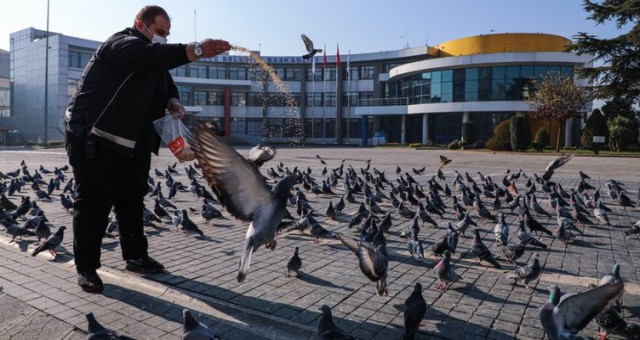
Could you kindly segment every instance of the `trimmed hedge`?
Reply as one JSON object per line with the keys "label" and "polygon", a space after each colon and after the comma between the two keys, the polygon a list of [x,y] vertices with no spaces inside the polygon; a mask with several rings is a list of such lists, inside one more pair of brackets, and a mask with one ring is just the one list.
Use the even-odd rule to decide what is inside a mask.
{"label": "trimmed hedge", "polygon": [[486,143],[485,146],[487,148],[494,151],[511,151],[510,128],[510,120],[504,120],[497,126],[492,133],[492,135]]}

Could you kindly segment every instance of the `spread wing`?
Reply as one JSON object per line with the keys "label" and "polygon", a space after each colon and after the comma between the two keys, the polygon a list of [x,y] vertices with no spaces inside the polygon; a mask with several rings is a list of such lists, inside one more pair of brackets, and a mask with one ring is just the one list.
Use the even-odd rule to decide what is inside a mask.
{"label": "spread wing", "polygon": [[313,42],[304,34],[301,34],[301,37],[303,41],[308,52],[313,52],[314,48]]}
{"label": "spread wing", "polygon": [[337,238],[346,246],[352,251],[357,254],[359,250],[358,241],[355,240],[349,237],[343,235],[339,233],[336,233]]}
{"label": "spread wing", "polygon": [[239,219],[247,222],[252,221],[253,216],[260,207],[270,204],[273,199],[271,192],[267,189],[263,178],[254,166],[231,147],[219,138],[214,131],[202,123],[196,125],[194,137],[189,141],[200,166],[203,174],[209,185],[220,195],[220,199],[230,214]]}
{"label": "spread wing", "polygon": [[578,294],[563,296],[556,307],[558,316],[562,318],[556,322],[561,322],[560,326],[568,329],[574,332],[581,330],[599,313],[605,309],[613,305],[617,296],[623,288],[623,283],[609,284],[597,287]]}

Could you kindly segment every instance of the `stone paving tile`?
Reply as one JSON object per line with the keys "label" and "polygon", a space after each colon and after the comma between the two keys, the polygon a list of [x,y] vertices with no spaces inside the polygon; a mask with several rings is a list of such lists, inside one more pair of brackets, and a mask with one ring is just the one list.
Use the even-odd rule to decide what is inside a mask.
{"label": "stone paving tile", "polygon": [[[444,336],[442,329],[454,329],[464,334],[486,338],[538,338],[542,330],[537,319],[538,308],[546,301],[548,285],[561,280],[562,291],[573,292],[583,289],[587,281],[579,277],[572,283],[566,277],[579,276],[595,280],[610,271],[614,263],[621,263],[624,281],[637,285],[639,280],[640,238],[626,237],[620,232],[640,218],[639,208],[624,210],[615,206],[603,191],[603,201],[614,210],[609,215],[614,226],[590,225],[567,248],[546,234],[540,239],[551,247],[547,250],[526,249],[538,252],[544,267],[542,278],[531,284],[537,291],[531,295],[519,284],[513,287],[502,280],[502,271],[474,266],[476,259],[469,254],[471,236],[462,236],[452,262],[464,279],[444,294],[435,290],[436,280],[431,270],[437,261],[429,252],[428,246],[443,235],[445,223],[454,220],[450,210],[451,199],[443,198],[448,209],[443,218],[436,217],[439,227],[424,226],[419,234],[429,253],[422,263],[409,258],[404,238],[398,235],[413,222],[392,213],[394,223],[387,237],[389,256],[389,298],[375,296],[374,285],[360,273],[356,258],[334,239],[324,237],[317,245],[310,236],[285,232],[278,237],[278,247],[271,252],[260,249],[254,253],[250,272],[244,284],[238,284],[235,279],[241,244],[247,225],[237,221],[222,209],[224,217],[206,223],[198,213],[190,213],[190,217],[201,226],[207,237],[198,239],[178,232],[169,224],[161,223],[157,229],[147,228],[151,255],[167,266],[167,273],[147,278],[162,284],[176,287],[260,312],[266,312],[293,324],[314,326],[320,314],[320,304],[329,304],[345,329],[378,338],[388,333],[384,326],[397,321],[402,312],[394,306],[401,306],[416,282],[422,283],[424,296],[430,306],[424,327],[430,336]],[[385,171],[387,179],[396,181],[395,167],[400,166],[405,171],[422,164],[427,166],[427,175],[412,175],[424,188],[437,169],[437,155],[443,153],[455,161],[443,169],[448,180],[439,183],[451,185],[454,172],[476,174],[479,170],[499,183],[506,169],[522,169],[529,175],[541,172],[553,156],[539,155],[509,155],[466,152],[371,149],[282,149],[269,167],[275,167],[280,160],[291,167],[310,168],[314,177],[320,179],[323,166],[313,155],[317,153],[324,156],[329,169],[339,166],[342,157],[358,171],[370,157],[374,168]],[[5,289],[36,306],[58,310],[37,292],[45,292],[48,299],[58,301],[73,310],[100,306],[132,312],[136,319],[162,325],[156,316],[149,316],[143,300],[109,285],[105,300],[86,299],[80,295],[64,293],[75,289],[73,271],[50,271],[49,254],[42,254],[34,264],[26,267],[0,260],[0,276],[10,275],[14,287],[5,284]],[[610,177],[623,181],[630,193],[637,193],[640,169],[639,161],[612,158],[577,157],[557,171],[553,178],[567,190],[577,186],[577,169],[583,169],[592,176],[591,184],[601,188]],[[307,198],[318,213],[318,220],[325,228],[357,237],[346,225],[358,206],[348,203],[338,222],[330,221],[321,214],[330,201],[336,202],[339,197],[308,194]],[[0,171],[14,170],[22,158],[33,168],[40,163],[49,168],[66,164],[65,154],[45,151],[37,154],[3,152],[5,163],[0,165]],[[37,201],[46,213],[54,229],[61,225],[70,226],[71,214],[64,211],[55,196],[51,201]],[[124,270],[117,239],[104,241],[102,265],[115,270]],[[284,278],[284,264],[294,246],[299,246],[303,265],[301,278]],[[492,233],[493,223],[480,220],[482,241],[495,253],[500,254]],[[179,192],[173,202],[178,206],[199,208],[200,201],[190,192]],[[161,155],[153,158],[153,167],[164,170],[175,160],[163,149]],[[637,316],[640,295],[625,293],[625,301],[632,304],[632,315]],[[188,184],[184,170],[186,163],[178,163],[175,179]],[[170,321],[160,330],[168,334],[179,332],[179,323]],[[516,215],[506,213],[511,226],[510,241],[515,239]],[[16,246],[18,251],[26,253],[33,249],[33,244],[22,241]],[[535,217],[548,228],[555,228],[555,218]],[[68,252],[72,247],[72,238],[69,230],[61,247]],[[537,192],[538,201],[548,210],[546,194]],[[55,262],[62,263],[73,258],[71,254],[59,255]],[[166,192],[165,179],[154,176]],[[392,207],[384,200],[380,205],[385,211]],[[339,196],[345,192],[340,184],[335,190]],[[516,183],[521,190],[526,180],[521,179]],[[129,308],[116,302],[130,300]],[[26,187],[20,195],[33,194]],[[515,268],[502,262],[506,271]],[[174,319],[179,321],[181,316],[178,309]],[[49,278],[34,281],[33,276]],[[65,280],[72,281],[62,290]],[[499,325],[484,323],[497,320]],[[366,333],[381,327],[375,334]],[[465,323],[459,330],[455,325]],[[466,207],[474,215],[473,207]],[[82,314],[74,318],[81,321]]]}

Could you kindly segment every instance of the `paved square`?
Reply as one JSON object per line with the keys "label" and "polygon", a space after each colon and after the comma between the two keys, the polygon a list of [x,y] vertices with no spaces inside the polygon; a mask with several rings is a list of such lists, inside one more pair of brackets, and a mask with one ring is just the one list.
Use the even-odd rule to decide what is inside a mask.
{"label": "paved square", "polygon": [[[176,338],[181,332],[181,308],[197,309],[200,319],[226,338],[314,338],[323,303],[332,307],[334,320],[340,328],[361,339],[399,338],[403,333],[403,304],[417,282],[421,282],[428,309],[419,331],[418,338],[539,339],[544,335],[537,313],[548,297],[547,288],[556,282],[563,292],[577,292],[609,272],[615,263],[620,264],[625,285],[624,312],[628,321],[637,321],[640,314],[640,287],[639,283],[640,239],[637,235],[626,237],[622,232],[640,219],[639,207],[622,209],[607,196],[605,184],[610,179],[622,182],[632,200],[637,203],[640,183],[640,160],[635,158],[591,157],[577,156],[555,172],[552,179],[568,191],[579,186],[579,169],[591,176],[587,183],[600,189],[603,202],[613,210],[609,214],[612,225],[589,225],[566,247],[556,239],[545,235],[539,238],[550,247],[545,250],[528,247],[519,262],[523,265],[534,251],[539,254],[543,270],[541,277],[529,284],[536,290],[530,294],[521,283],[514,286],[504,279],[502,270],[476,265],[476,259],[469,251],[473,234],[470,229],[462,236],[452,262],[462,280],[443,293],[435,288],[439,282],[432,270],[437,261],[429,247],[444,236],[447,222],[455,222],[451,199],[441,194],[447,209],[442,217],[432,214],[438,226],[422,225],[419,237],[425,245],[426,260],[419,262],[411,257],[401,233],[411,227],[413,220],[399,215],[387,199],[378,204],[383,211],[391,211],[392,226],[385,235],[389,254],[388,297],[375,295],[375,286],[360,271],[356,256],[336,239],[324,237],[317,244],[309,233],[283,232],[274,251],[259,249],[255,252],[246,281],[238,285],[236,276],[247,224],[236,220],[220,206],[223,216],[206,222],[200,214],[203,200],[189,191],[179,191],[171,201],[180,209],[193,209],[188,216],[204,231],[205,237],[194,237],[178,231],[169,223],[158,223],[157,228],[147,227],[150,255],[166,266],[166,274],[143,277],[125,272],[117,239],[104,238],[101,274],[107,284],[104,295],[85,295],[75,284],[72,250],[71,215],[61,206],[58,189],[51,200],[38,200],[28,184],[8,199],[17,204],[20,196],[29,195],[46,214],[54,230],[63,224],[68,227],[58,259],[42,252],[35,260],[28,256],[36,239],[26,236],[22,242],[8,244],[9,238],[4,232],[1,237],[0,274],[5,299],[16,299],[81,329],[86,329],[83,313],[91,309],[105,326],[138,338]],[[306,171],[319,183],[343,163],[345,172],[350,165],[361,178],[366,171],[375,176],[374,169],[385,173],[385,177],[397,187],[401,174],[404,179],[411,175],[426,192],[439,167],[439,154],[454,160],[442,169],[447,180],[436,179],[441,186],[447,185],[460,200],[461,194],[452,183],[456,170],[465,178],[467,172],[481,187],[478,172],[491,177],[501,188],[506,169],[516,173],[521,169],[532,181],[535,173],[541,176],[546,166],[556,156],[502,153],[394,148],[319,148],[280,148],[274,160],[261,167],[263,174],[282,163],[284,167]],[[364,198],[356,194],[357,203],[348,203],[335,221],[323,216],[330,201],[335,205],[345,192],[344,181],[339,179],[333,195],[305,193],[323,228],[356,238],[359,234],[347,226]],[[0,151],[2,173],[16,171],[23,159],[32,173],[41,166],[50,170],[68,164],[63,149]],[[501,255],[493,234],[495,223],[480,219],[473,206],[465,206],[479,226],[482,239],[494,254]],[[165,179],[154,175],[154,168],[164,173],[176,160],[165,148],[159,156],[153,156],[151,176],[161,184],[164,196],[168,195]],[[557,228],[556,218],[548,204],[548,196],[536,182],[538,202],[554,217],[533,216],[549,229]],[[286,262],[298,245],[302,262],[300,278],[286,278]],[[517,240],[517,210],[502,208],[509,226],[509,241]],[[185,169],[190,163],[177,163],[174,179],[189,187]],[[523,175],[515,182],[519,193],[524,192],[527,179]],[[581,333],[595,337],[597,328],[593,322]],[[19,323],[0,319],[0,330]],[[146,206],[152,210],[154,198],[146,197]],[[504,271],[515,267],[500,259]],[[481,196],[485,205],[491,209],[491,199]],[[297,219],[295,205],[287,208]],[[237,148],[241,154],[248,155],[248,148]],[[412,170],[427,167],[421,175]],[[392,186],[385,184],[384,192],[388,194]],[[404,201],[412,212],[417,208]],[[44,174],[47,183],[52,175]],[[329,174],[321,175],[325,166]]]}

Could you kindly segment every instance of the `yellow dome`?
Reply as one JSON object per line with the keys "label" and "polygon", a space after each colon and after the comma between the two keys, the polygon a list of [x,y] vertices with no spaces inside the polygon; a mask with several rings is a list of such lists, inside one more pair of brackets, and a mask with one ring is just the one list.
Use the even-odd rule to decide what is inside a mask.
{"label": "yellow dome", "polygon": [[462,38],[445,42],[438,45],[434,46],[439,52],[439,57],[494,53],[525,52],[565,52],[567,47],[571,45],[571,40],[561,36],[541,33],[504,33],[500,34],[481,35]]}

